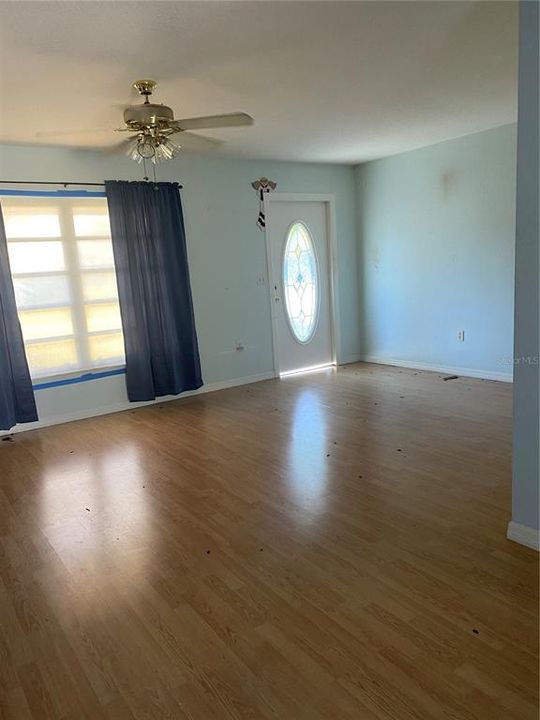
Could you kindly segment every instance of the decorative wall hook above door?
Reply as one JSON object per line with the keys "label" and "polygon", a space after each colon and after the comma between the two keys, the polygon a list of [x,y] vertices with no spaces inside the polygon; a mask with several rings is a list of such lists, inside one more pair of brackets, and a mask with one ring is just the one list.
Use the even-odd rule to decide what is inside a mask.
{"label": "decorative wall hook above door", "polygon": [[254,190],[258,193],[259,197],[260,207],[257,222],[258,227],[264,232],[266,227],[264,208],[264,194],[274,191],[278,184],[269,180],[265,177],[261,177],[260,179],[252,182],[251,184]]}

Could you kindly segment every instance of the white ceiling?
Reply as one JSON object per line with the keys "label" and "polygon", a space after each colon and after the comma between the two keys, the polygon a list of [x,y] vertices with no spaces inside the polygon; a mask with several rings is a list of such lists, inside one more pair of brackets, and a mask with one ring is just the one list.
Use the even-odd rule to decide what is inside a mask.
{"label": "white ceiling", "polygon": [[[155,100],[172,106],[177,118],[242,110],[256,118],[254,127],[211,131],[207,134],[226,142],[213,153],[287,160],[356,163],[511,122],[516,118],[517,4],[513,2],[158,2],[109,0],[88,2],[0,2],[1,82],[0,141],[94,147],[113,145],[120,139],[111,129],[121,125],[121,106],[137,100],[129,87],[134,79],[150,77],[160,82]],[[111,131],[44,139],[35,136],[38,131],[95,128]]]}

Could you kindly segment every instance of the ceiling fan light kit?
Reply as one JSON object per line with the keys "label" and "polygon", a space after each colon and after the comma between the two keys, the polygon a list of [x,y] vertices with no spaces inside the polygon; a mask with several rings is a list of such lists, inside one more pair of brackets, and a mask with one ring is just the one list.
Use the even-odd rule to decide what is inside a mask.
{"label": "ceiling fan light kit", "polygon": [[177,156],[180,151],[182,146],[165,137],[154,136],[150,137],[142,137],[136,136],[128,145],[126,153],[129,158],[139,163],[145,160],[150,160],[155,163],[171,159]]}

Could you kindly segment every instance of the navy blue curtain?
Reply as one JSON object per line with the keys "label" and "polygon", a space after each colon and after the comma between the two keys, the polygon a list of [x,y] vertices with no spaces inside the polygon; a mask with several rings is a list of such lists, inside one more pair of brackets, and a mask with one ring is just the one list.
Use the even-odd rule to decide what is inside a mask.
{"label": "navy blue curtain", "polygon": [[9,262],[7,243],[2,213],[0,207],[0,430],[8,430],[17,423],[33,422],[38,419],[31,380],[27,362],[22,334],[18,317],[14,291]]}
{"label": "navy blue curtain", "polygon": [[174,183],[107,181],[105,185],[108,202],[126,355],[126,382],[129,401],[142,401],[198,388],[202,385],[201,370],[193,311],[182,209],[178,185]]}

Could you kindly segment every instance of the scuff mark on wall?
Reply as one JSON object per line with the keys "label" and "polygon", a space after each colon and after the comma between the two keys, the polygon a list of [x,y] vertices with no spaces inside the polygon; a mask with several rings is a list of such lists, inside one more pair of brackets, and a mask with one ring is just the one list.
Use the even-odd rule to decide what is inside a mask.
{"label": "scuff mark on wall", "polygon": [[375,270],[379,270],[380,262],[380,254],[378,245],[375,245],[372,249],[370,255],[370,257],[371,263]]}
{"label": "scuff mark on wall", "polygon": [[456,178],[454,173],[448,170],[447,170],[442,173],[441,178],[441,183],[442,193],[444,200],[448,199],[451,194],[455,184]]}

